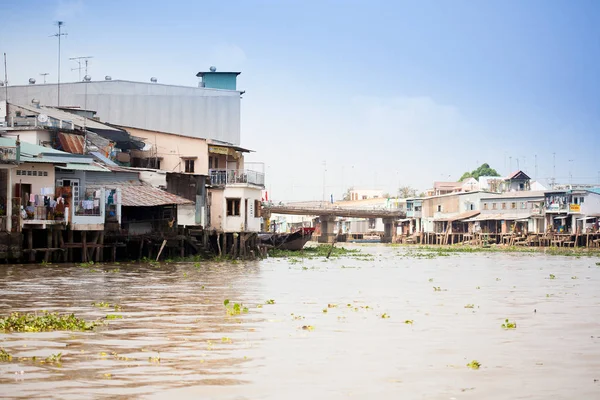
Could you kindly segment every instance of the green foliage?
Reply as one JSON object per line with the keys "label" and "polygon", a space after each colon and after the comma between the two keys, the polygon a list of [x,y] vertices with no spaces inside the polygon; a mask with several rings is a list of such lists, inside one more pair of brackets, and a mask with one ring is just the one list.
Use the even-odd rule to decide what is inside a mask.
{"label": "green foliage", "polygon": [[91,330],[100,323],[95,321],[89,322],[74,316],[74,314],[60,315],[57,313],[50,313],[44,310],[41,314],[23,313],[15,312],[6,317],[0,317],[0,331],[9,332],[32,332],[55,331],[86,331]]}
{"label": "green foliage", "polygon": [[405,320],[404,323],[406,324],[411,325],[415,322],[412,320]]}
{"label": "green foliage", "polygon": [[471,177],[477,179],[481,176],[492,176],[497,177],[501,175],[495,170],[491,168],[488,163],[483,163],[480,167],[470,172],[465,172],[458,181],[462,181]]}
{"label": "green foliage", "polygon": [[290,257],[296,262],[298,257],[310,259],[316,258],[325,257],[331,252],[330,257],[353,256],[359,257],[363,256],[359,249],[346,249],[342,247],[338,247],[334,246],[333,248],[329,245],[322,244],[314,247],[307,247],[300,251],[295,251],[276,249],[269,250],[269,257]]}
{"label": "green foliage", "polygon": [[481,367],[481,363],[476,360],[472,360],[471,362],[467,364],[467,366],[468,368],[476,370],[480,368]]}
{"label": "green foliage", "polygon": [[2,348],[0,348],[0,362],[8,362],[12,361],[12,356]]}
{"label": "green foliage", "polygon": [[243,313],[248,313],[248,308],[244,307],[242,303],[235,303],[231,304],[229,300],[227,299],[225,300],[224,301],[224,306],[226,307],[226,311],[228,316],[237,315],[239,315]]}
{"label": "green foliage", "polygon": [[390,315],[386,313],[383,313],[381,316],[382,319],[386,319],[390,318]]}
{"label": "green foliage", "polygon": [[56,354],[52,354],[48,357],[45,360],[46,363],[50,363],[52,364],[57,363],[55,364],[60,364],[61,362],[62,353],[58,353]]}
{"label": "green foliage", "polygon": [[502,324],[502,328],[507,329],[516,329],[517,327],[517,326],[516,322],[511,322],[507,319],[504,320],[506,321]]}
{"label": "green foliage", "polygon": [[266,304],[270,305],[275,304],[275,300],[274,299],[270,299],[266,301],[265,304]]}
{"label": "green foliage", "polygon": [[107,320],[109,320],[122,319],[123,317],[122,315],[112,314],[108,314],[106,317]]}
{"label": "green foliage", "polygon": [[110,307],[110,304],[108,302],[104,302],[102,301],[100,302],[95,303],[97,302],[92,303],[92,306],[100,308],[103,308]]}
{"label": "green foliage", "polygon": [[463,307],[465,308],[472,309],[474,308],[474,304],[468,304]]}
{"label": "green foliage", "polygon": [[556,279],[556,276],[554,274],[550,274],[549,277],[549,279]]}

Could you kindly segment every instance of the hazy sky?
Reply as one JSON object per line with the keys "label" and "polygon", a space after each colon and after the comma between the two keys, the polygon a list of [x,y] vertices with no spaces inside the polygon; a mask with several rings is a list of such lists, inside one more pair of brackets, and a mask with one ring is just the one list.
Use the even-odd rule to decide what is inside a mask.
{"label": "hazy sky", "polygon": [[504,175],[518,166],[532,176],[536,176],[543,183],[553,175],[553,156],[556,152],[556,180],[568,183],[571,171],[573,182],[597,183],[600,179],[600,4],[597,0],[455,1],[249,1],[52,1],[0,0],[0,52],[7,52],[9,83],[24,85],[31,76],[43,82],[40,73],[49,72],[48,83],[57,81],[57,45],[54,21],[64,19],[67,36],[62,43],[62,81],[78,80],[76,65],[69,57],[92,56],[89,73],[95,81],[109,74],[115,79],[148,81],[154,75],[162,83],[197,86],[196,73],[214,64],[219,71],[242,70],[237,87],[246,91],[242,101],[242,145],[257,151],[246,159],[265,162],[270,197],[277,200],[321,199],[324,192],[337,198],[349,187],[378,188],[394,193],[400,184],[424,190],[435,180],[453,180],[486,161]]}

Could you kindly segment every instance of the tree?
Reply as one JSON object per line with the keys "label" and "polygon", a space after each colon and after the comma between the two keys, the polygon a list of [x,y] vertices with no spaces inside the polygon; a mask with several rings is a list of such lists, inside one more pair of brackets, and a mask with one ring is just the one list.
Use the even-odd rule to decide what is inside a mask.
{"label": "tree", "polygon": [[500,176],[500,175],[496,170],[491,168],[488,163],[483,163],[481,166],[474,170],[470,172],[465,172],[458,181],[462,181],[471,177],[475,179],[479,179],[480,176]]}
{"label": "tree", "polygon": [[403,198],[416,197],[416,190],[413,188],[409,186],[401,186],[398,191],[400,198]]}

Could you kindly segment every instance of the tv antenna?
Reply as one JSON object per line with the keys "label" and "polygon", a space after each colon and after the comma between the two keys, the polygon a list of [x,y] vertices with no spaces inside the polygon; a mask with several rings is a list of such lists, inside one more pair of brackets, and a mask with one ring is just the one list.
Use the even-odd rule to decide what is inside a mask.
{"label": "tv antenna", "polygon": [[[84,76],[88,75],[88,63],[89,59],[93,58],[93,56],[85,56],[81,57],[77,57],[69,58],[69,60],[75,61],[79,64],[77,68],[71,68],[71,71],[78,70],[79,78],[78,76],[78,81],[81,81],[81,71],[83,68],[85,72]],[[81,65],[83,64],[84,66]]]}
{"label": "tv antenna", "polygon": [[38,75],[43,76],[43,82],[45,85],[46,81],[46,76],[50,74],[48,73],[41,73]]}
{"label": "tv antenna", "polygon": [[61,38],[62,36],[66,36],[69,34],[65,33],[61,33],[61,29],[65,22],[61,21],[57,21],[56,24],[58,27],[58,33],[54,34],[49,37],[57,37],[58,39],[58,67],[57,90],[57,106],[60,106],[60,69],[61,61],[60,63],[61,45]]}

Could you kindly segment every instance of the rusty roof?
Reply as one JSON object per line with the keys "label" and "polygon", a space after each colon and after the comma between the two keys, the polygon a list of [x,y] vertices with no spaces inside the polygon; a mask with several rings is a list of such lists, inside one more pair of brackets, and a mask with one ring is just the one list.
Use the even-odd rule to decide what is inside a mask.
{"label": "rusty roof", "polygon": [[59,131],[58,135],[58,139],[62,150],[74,154],[84,154],[84,137],[80,135],[64,133]]}
{"label": "rusty roof", "polygon": [[193,202],[182,197],[175,195],[139,181],[131,181],[118,183],[112,182],[96,183],[92,185],[87,185],[87,189],[96,190],[101,188],[112,189],[120,188],[121,192],[121,205],[127,207],[148,207],[178,204],[194,204]]}

